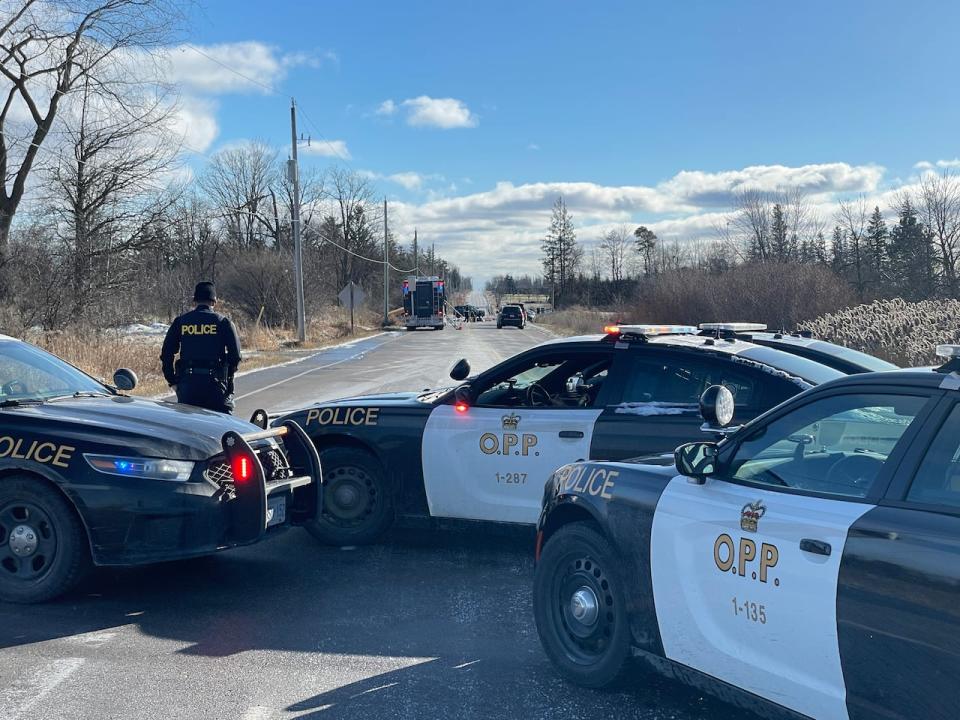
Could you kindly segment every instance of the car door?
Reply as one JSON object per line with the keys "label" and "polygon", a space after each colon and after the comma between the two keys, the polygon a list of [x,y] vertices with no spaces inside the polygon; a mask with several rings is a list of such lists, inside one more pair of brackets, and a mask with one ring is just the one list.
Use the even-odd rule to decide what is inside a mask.
{"label": "car door", "polygon": [[658,622],[666,657],[814,718],[847,718],[846,695],[838,645],[836,584],[849,528],[873,507],[913,434],[929,398],[921,394],[839,392],[817,395],[801,405],[789,406],[732,441],[721,453],[720,474],[698,485],[681,476],[672,480],[658,502],[654,518],[650,560]]}
{"label": "car door", "polygon": [[[422,447],[425,489],[431,516],[535,524],[539,515],[545,481],[557,467],[589,456],[594,426],[601,410],[592,406],[597,396],[590,397],[589,405],[576,404],[573,398],[563,398],[568,404],[545,407],[513,402],[534,382],[558,384],[560,388],[581,369],[594,368],[612,359],[612,347],[596,342],[597,347],[589,349],[541,349],[483,375],[475,384],[479,400],[469,408],[459,409],[453,404],[440,405],[432,412],[425,428]],[[512,380],[517,393],[503,393],[503,386]],[[602,373],[597,373],[597,382],[602,383]]]}
{"label": "car door", "polygon": [[960,605],[957,594],[960,587],[960,405],[949,397],[930,420],[931,432],[914,442],[885,498],[851,527],[841,563],[837,602],[839,645],[851,719],[864,720],[880,717],[940,720],[956,718],[960,702]]}

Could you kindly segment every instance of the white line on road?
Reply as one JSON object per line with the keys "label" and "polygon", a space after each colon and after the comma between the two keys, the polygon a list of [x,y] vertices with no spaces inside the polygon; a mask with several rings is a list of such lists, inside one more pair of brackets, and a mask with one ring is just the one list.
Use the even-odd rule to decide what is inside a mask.
{"label": "white line on road", "polygon": [[241,720],[270,720],[276,716],[276,713],[270,708],[262,706],[251,706],[242,715]]}
{"label": "white line on road", "polygon": [[85,658],[61,658],[53,661],[42,670],[36,671],[33,676],[6,688],[0,688],[0,709],[3,709],[2,720],[14,720],[24,716],[59,686],[64,681],[84,664]]}

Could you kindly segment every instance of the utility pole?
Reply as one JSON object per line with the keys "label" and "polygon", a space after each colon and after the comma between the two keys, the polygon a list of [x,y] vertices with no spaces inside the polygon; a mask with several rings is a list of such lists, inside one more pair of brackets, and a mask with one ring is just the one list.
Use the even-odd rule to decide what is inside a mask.
{"label": "utility pole", "polygon": [[430,262],[431,268],[430,272],[431,276],[436,275],[435,248],[435,243],[431,243],[431,249]]}
{"label": "utility pole", "polygon": [[414,276],[419,276],[419,264],[418,247],[417,230],[415,227],[415,233],[413,241]]}
{"label": "utility pole", "polygon": [[302,250],[300,212],[300,195],[297,144],[296,117],[296,110],[295,101],[291,97],[291,123],[292,157],[288,164],[288,176],[293,186],[292,211],[291,222],[294,246],[294,266],[296,290],[297,312],[297,333],[298,339],[301,343],[305,341],[305,305],[302,260]]}
{"label": "utility pole", "polygon": [[388,229],[388,210],[386,197],[384,199],[384,211],[383,215],[384,221],[384,252],[383,275],[384,282],[383,293],[383,309],[384,313],[383,320],[383,325],[386,326],[389,322],[389,252]]}

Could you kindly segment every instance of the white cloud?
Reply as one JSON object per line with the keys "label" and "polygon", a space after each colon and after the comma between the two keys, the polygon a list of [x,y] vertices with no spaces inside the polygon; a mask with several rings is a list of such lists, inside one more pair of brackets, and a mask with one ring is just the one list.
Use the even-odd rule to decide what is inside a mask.
{"label": "white cloud", "polygon": [[528,150],[533,151],[537,151],[541,150],[539,145],[534,143],[530,143],[527,147]]}
{"label": "white cloud", "polygon": [[320,68],[325,62],[338,63],[338,57],[331,51],[320,53],[305,51],[282,53],[275,47],[258,41],[244,41],[205,46],[184,44],[168,49],[166,53],[166,80],[194,92],[217,94],[244,92],[270,93],[283,81],[290,69],[299,67]]}
{"label": "white cloud", "polygon": [[352,157],[344,140],[327,140],[313,139],[308,143],[304,142],[298,143],[298,151],[303,154],[324,157],[337,157],[343,160],[350,160]]}
{"label": "white cloud", "polygon": [[914,168],[923,172],[926,171],[931,171],[937,168],[945,170],[960,168],[960,158],[955,158],[953,159],[944,159],[938,160],[934,163],[929,161],[922,161],[915,163]]}
{"label": "white cloud", "polygon": [[424,203],[391,203],[391,212],[397,232],[405,239],[417,227],[422,238],[436,238],[439,252],[479,279],[500,273],[540,273],[540,242],[549,223],[551,207],[556,198],[562,195],[575,221],[578,237],[586,243],[597,239],[605,229],[622,224],[645,224],[666,239],[715,238],[715,229],[729,218],[735,193],[747,189],[774,190],[792,185],[804,188],[823,216],[830,220],[838,200],[852,193],[866,193],[868,202],[888,209],[893,199],[879,190],[884,177],[884,168],[874,165],[850,165],[843,162],[792,167],[779,165],[755,166],[725,172],[683,171],[656,185],[611,186],[588,182],[498,183],[490,190],[451,197],[441,197],[429,192]]}
{"label": "white cloud", "polygon": [[389,116],[396,114],[402,107],[406,112],[406,121],[408,125],[416,127],[431,127],[443,129],[464,128],[476,127],[479,121],[476,115],[472,113],[463,101],[453,98],[434,98],[423,95],[418,97],[404,100],[398,103],[390,99],[383,101],[374,113],[378,115]]}

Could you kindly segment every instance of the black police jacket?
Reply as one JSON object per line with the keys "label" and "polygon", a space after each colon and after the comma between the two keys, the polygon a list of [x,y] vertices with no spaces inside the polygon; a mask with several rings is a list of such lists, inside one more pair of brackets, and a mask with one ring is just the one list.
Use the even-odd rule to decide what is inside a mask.
{"label": "black police jacket", "polygon": [[[161,357],[164,377],[169,385],[176,384],[181,373],[188,368],[207,368],[227,382],[232,378],[242,358],[239,339],[236,329],[229,319],[215,312],[209,306],[201,305],[195,309],[176,318],[168,330],[162,346]],[[175,366],[174,358],[179,352],[179,361]]]}

